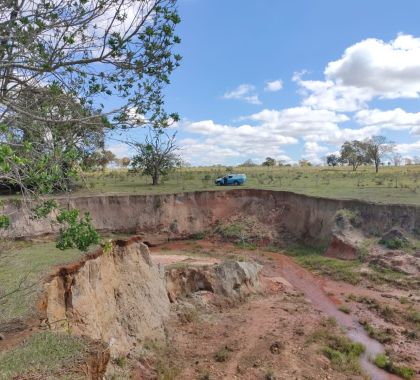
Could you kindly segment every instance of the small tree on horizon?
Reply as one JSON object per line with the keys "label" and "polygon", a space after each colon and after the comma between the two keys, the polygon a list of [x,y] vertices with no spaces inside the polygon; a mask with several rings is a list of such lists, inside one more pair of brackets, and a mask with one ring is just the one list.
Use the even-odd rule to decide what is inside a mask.
{"label": "small tree on horizon", "polygon": [[334,167],[338,165],[340,161],[340,157],[334,154],[331,154],[326,157],[326,161],[328,166],[332,166]]}
{"label": "small tree on horizon", "polygon": [[388,154],[393,152],[396,144],[390,141],[384,136],[373,136],[364,142],[366,151],[366,158],[375,164],[375,172],[378,173],[380,165],[384,156]]}
{"label": "small tree on horizon", "polygon": [[269,157],[268,156],[262,164],[262,166],[269,166],[267,167],[275,166],[276,164],[276,160],[273,158]]}
{"label": "small tree on horizon", "polygon": [[131,145],[136,149],[137,153],[131,160],[131,167],[134,172],[141,171],[143,175],[152,177],[152,185],[157,186],[160,182],[160,177],[167,174],[172,170],[181,165],[182,159],[178,153],[179,149],[175,142],[176,132],[171,136],[166,133],[163,129],[151,127],[143,143],[135,143]]}
{"label": "small tree on horizon", "polygon": [[358,167],[364,163],[366,163],[370,160],[367,158],[366,147],[366,143],[356,140],[351,141],[346,141],[342,146],[340,152],[340,159],[343,163],[347,163],[348,165],[352,166],[353,171],[356,171]]}

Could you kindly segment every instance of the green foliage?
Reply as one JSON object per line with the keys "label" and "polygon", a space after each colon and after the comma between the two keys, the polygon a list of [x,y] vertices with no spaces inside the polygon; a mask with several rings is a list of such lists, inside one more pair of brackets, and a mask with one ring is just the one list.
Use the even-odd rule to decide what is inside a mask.
{"label": "green foliage", "polygon": [[361,374],[361,370],[359,360],[360,355],[366,350],[362,344],[353,342],[348,338],[340,333],[336,333],[337,328],[336,321],[332,319],[325,319],[321,322],[321,326],[312,333],[308,339],[308,343],[319,343],[323,346],[321,351],[330,361],[332,366],[338,371],[353,375],[357,374]]}
{"label": "green foliage", "polygon": [[201,231],[196,233],[192,235],[191,234],[191,239],[196,240],[201,240],[205,238],[206,237],[206,233],[205,231]]}
{"label": "green foliage", "polygon": [[367,147],[366,143],[356,140],[351,141],[347,141],[342,145],[340,153],[340,161],[349,165],[353,167],[353,171],[356,171],[359,166],[370,161],[368,157],[366,151]]}
{"label": "green foliage", "polygon": [[8,216],[4,215],[0,215],[0,229],[7,229],[10,225],[10,218]]}
{"label": "green foliage", "polygon": [[380,239],[380,244],[382,244],[386,246],[387,248],[392,249],[399,249],[403,247],[404,246],[404,242],[401,239],[397,238],[393,238],[395,239],[381,240]]}
{"label": "green foliage", "polygon": [[356,284],[361,280],[361,276],[358,272],[361,266],[360,261],[346,261],[322,256],[323,250],[322,248],[316,248],[301,246],[287,248],[286,253],[296,257],[296,261],[303,266],[314,271],[319,274],[328,276],[334,279],[334,280],[347,282],[351,284]]}
{"label": "green foliage", "polygon": [[378,341],[383,344],[392,342],[393,338],[390,330],[378,329],[371,325],[368,321],[362,320],[363,321],[359,321],[359,322],[364,328],[370,337]]}
{"label": "green foliage", "polygon": [[415,376],[415,370],[411,368],[404,366],[400,366],[394,363],[389,357],[384,354],[379,354],[375,357],[374,362],[378,367],[383,369],[390,373],[396,374],[404,379],[410,380],[411,379]]}
{"label": "green foliage", "polygon": [[53,200],[47,200],[36,206],[32,211],[32,218],[34,219],[38,219],[45,218],[50,214],[52,210],[58,207],[58,205],[57,201]]}
{"label": "green foliage", "polygon": [[225,239],[227,240],[234,239],[238,239],[243,235],[245,227],[240,223],[238,222],[231,222],[233,223],[225,224],[221,224],[217,226],[216,231],[219,234]]}
{"label": "green foliage", "polygon": [[82,251],[87,251],[90,245],[99,243],[100,239],[99,235],[91,224],[91,217],[87,212],[83,217],[79,217],[80,212],[76,208],[71,210],[61,210],[59,215],[56,217],[58,222],[66,226],[66,228],[61,228],[56,247],[62,250],[76,247]]}
{"label": "green foliage", "polygon": [[346,314],[350,314],[351,312],[350,306],[349,308],[347,305],[341,305],[338,307],[338,311],[339,310]]}
{"label": "green foliage", "polygon": [[264,166],[269,166],[267,167],[274,166],[276,165],[276,160],[273,158],[269,157],[268,156],[262,164]]}
{"label": "green foliage", "polygon": [[112,252],[113,244],[112,245],[112,240],[107,240],[109,241],[104,241],[102,244],[103,252],[106,254],[110,254]]}
{"label": "green foliage", "polygon": [[152,185],[158,185],[161,176],[166,176],[177,167],[180,167],[181,163],[181,158],[177,153],[178,148],[175,143],[175,135],[169,136],[161,129],[151,128],[143,143],[138,143],[134,144],[137,154],[132,159],[131,163],[132,171],[135,172],[140,171],[143,175],[152,177]]}

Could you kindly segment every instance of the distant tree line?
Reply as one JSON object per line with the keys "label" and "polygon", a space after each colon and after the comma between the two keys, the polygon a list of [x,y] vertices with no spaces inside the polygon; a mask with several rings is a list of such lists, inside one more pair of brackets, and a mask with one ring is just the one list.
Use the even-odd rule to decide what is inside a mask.
{"label": "distant tree line", "polygon": [[[363,141],[355,140],[345,142],[341,147],[339,155],[335,154],[331,154],[326,157],[326,161],[328,166],[347,165],[352,167],[353,171],[356,171],[359,166],[366,164],[374,164],[376,173],[377,173],[382,162],[383,164],[384,157],[392,153],[395,149],[395,144],[383,136],[374,136]],[[394,164],[399,165],[402,159],[400,155],[396,154],[394,156]]]}

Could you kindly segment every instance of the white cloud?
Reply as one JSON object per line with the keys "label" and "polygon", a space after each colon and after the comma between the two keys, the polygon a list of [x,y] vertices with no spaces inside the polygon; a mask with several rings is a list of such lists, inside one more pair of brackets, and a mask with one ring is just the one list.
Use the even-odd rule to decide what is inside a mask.
{"label": "white cloud", "polygon": [[276,92],[282,89],[283,87],[283,81],[281,80],[275,80],[273,81],[267,81],[264,90],[270,92]]}
{"label": "white cloud", "polygon": [[246,118],[254,121],[261,122],[260,127],[265,130],[273,134],[281,134],[292,137],[315,141],[327,141],[336,134],[340,132],[338,124],[349,120],[348,116],[327,110],[317,110],[307,107],[295,107],[281,110],[270,110],[266,109],[258,113],[253,114]]}
{"label": "white cloud", "polygon": [[346,86],[340,85],[330,80],[325,81],[311,80],[302,80],[302,73],[297,73],[293,76],[293,80],[300,86],[300,92],[303,97],[302,105],[318,109],[331,110],[341,112],[351,112],[359,110],[367,106],[367,104],[372,98],[372,94],[364,89],[359,88],[352,86]]}
{"label": "white cloud", "polygon": [[355,120],[362,125],[377,126],[382,129],[397,130],[409,130],[413,134],[420,134],[420,113],[410,113],[400,108],[396,108],[396,109],[384,111],[377,109],[371,109],[359,111],[355,116]]}
{"label": "white cloud", "polygon": [[107,149],[113,153],[114,153],[117,158],[129,157],[133,154],[132,150],[129,145],[123,143],[119,143],[112,146],[109,146]]}
{"label": "white cloud", "polygon": [[248,84],[241,84],[235,89],[231,91],[226,92],[223,96],[224,99],[231,99],[242,100],[248,102],[248,103],[257,105],[261,104],[261,102],[258,96],[255,92],[255,86]]}
{"label": "white cloud", "polygon": [[396,152],[406,155],[412,154],[410,155],[415,156],[420,156],[420,140],[417,140],[419,141],[413,143],[409,143],[397,144],[395,148]]}
{"label": "white cloud", "polygon": [[319,145],[317,142],[306,142],[304,145],[304,152],[302,156],[305,159],[316,165],[319,164],[323,163],[324,160],[322,158],[328,151],[329,150],[327,147]]}
{"label": "white cloud", "polygon": [[227,125],[218,124],[211,120],[204,120],[197,122],[185,122],[180,125],[181,130],[198,135],[200,138],[186,139],[180,141],[180,145],[183,149],[183,154],[188,160],[202,164],[226,163],[231,157],[236,157],[238,164],[242,159],[251,158],[257,160],[261,160],[268,156],[289,161],[290,157],[286,156],[281,148],[282,146],[290,144],[295,144],[299,141],[291,136],[285,136],[280,133],[272,131],[261,126],[253,126],[246,124],[235,127]]}
{"label": "white cloud", "polygon": [[420,94],[420,38],[416,38],[410,35],[399,35],[396,39],[388,42],[371,38],[363,40],[347,48],[340,59],[328,63],[324,72],[325,80],[304,80],[303,76],[307,72],[297,73],[293,76],[293,80],[298,84],[303,97],[302,105],[320,109],[325,109],[343,112],[353,112],[367,107],[368,103],[375,98],[418,98]]}
{"label": "white cloud", "polygon": [[341,86],[362,88],[374,95],[386,98],[418,98],[420,93],[420,38],[416,38],[410,35],[399,35],[396,39],[389,42],[371,38],[362,41],[346,49],[343,55],[339,60],[329,63],[325,70],[325,78],[336,81]]}

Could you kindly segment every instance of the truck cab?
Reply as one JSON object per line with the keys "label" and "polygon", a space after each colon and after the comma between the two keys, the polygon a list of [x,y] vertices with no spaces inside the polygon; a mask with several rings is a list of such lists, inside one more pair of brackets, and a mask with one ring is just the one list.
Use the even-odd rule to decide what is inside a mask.
{"label": "truck cab", "polygon": [[246,180],[246,175],[244,174],[229,174],[225,176],[218,178],[215,180],[215,184],[219,186],[226,186],[230,185],[237,186],[244,184]]}

